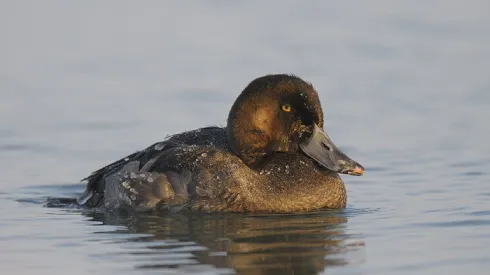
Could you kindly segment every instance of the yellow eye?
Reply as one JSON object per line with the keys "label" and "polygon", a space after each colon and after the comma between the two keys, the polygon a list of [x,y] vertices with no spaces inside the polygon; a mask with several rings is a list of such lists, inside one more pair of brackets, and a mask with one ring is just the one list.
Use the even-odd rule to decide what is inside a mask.
{"label": "yellow eye", "polygon": [[285,112],[290,112],[291,110],[291,106],[289,104],[286,104],[282,105],[282,110]]}

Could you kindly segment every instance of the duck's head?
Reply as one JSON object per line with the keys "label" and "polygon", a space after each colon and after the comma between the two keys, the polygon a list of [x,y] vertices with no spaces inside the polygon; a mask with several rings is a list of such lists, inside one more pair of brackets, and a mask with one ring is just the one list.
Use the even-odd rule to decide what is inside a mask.
{"label": "duck's head", "polygon": [[302,152],[317,162],[322,166],[334,172],[353,175],[360,175],[364,174],[364,168],[358,163],[350,158],[337,148],[329,137],[323,130],[323,113],[318,95],[312,85],[297,77],[292,75],[279,74],[260,77],[252,81],[243,91],[232,106],[228,119],[227,133],[230,146],[234,153],[240,157],[246,164],[252,167],[259,166],[268,156],[277,152]]}

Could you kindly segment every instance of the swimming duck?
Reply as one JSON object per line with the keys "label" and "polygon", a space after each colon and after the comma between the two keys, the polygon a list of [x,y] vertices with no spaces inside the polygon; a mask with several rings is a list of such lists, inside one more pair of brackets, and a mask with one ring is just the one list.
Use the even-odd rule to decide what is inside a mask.
{"label": "swimming duck", "polygon": [[206,212],[272,212],[283,213],[302,212],[328,208],[345,208],[347,199],[345,186],[339,174],[362,175],[365,168],[339,150],[323,130],[323,113],[318,95],[311,84],[294,75],[278,74],[263,76],[255,79],[244,89],[231,107],[226,127],[206,127],[174,135],[102,168],[94,172],[84,180],[88,181],[86,189],[78,199],[79,204],[88,207],[103,207],[109,209],[127,208],[136,211],[150,211],[161,210],[178,211],[182,209]]}

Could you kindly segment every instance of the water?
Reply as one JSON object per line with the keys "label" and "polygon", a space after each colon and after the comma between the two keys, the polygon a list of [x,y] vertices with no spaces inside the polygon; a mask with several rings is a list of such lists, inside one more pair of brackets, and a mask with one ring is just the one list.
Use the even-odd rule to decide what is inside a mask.
{"label": "water", "polygon": [[[192,4],[163,2],[133,3],[89,1],[3,1],[0,5],[0,93],[0,163],[2,178],[0,185],[0,268],[3,273],[36,274],[141,274],[152,273],[177,274],[315,274],[486,274],[490,268],[490,173],[490,129],[488,125],[490,97],[490,5],[488,1],[414,1],[350,3],[336,2],[240,3],[220,1]],[[312,82],[319,92],[325,110],[327,131],[336,143],[368,169],[363,177],[345,177],[350,202],[345,210],[298,215],[261,216],[253,215],[214,215],[126,216],[122,213],[107,215],[76,210],[44,207],[47,197],[75,197],[84,187],[77,181],[95,169],[174,133],[211,124],[225,124],[226,114],[236,96],[252,78],[271,72],[292,72]]]}

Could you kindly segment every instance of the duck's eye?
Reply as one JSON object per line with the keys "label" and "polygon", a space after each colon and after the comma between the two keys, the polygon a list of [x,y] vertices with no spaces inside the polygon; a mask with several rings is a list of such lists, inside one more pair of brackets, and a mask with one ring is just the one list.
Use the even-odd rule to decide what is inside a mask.
{"label": "duck's eye", "polygon": [[290,112],[291,110],[291,105],[287,104],[283,104],[282,106],[282,110],[285,112]]}

